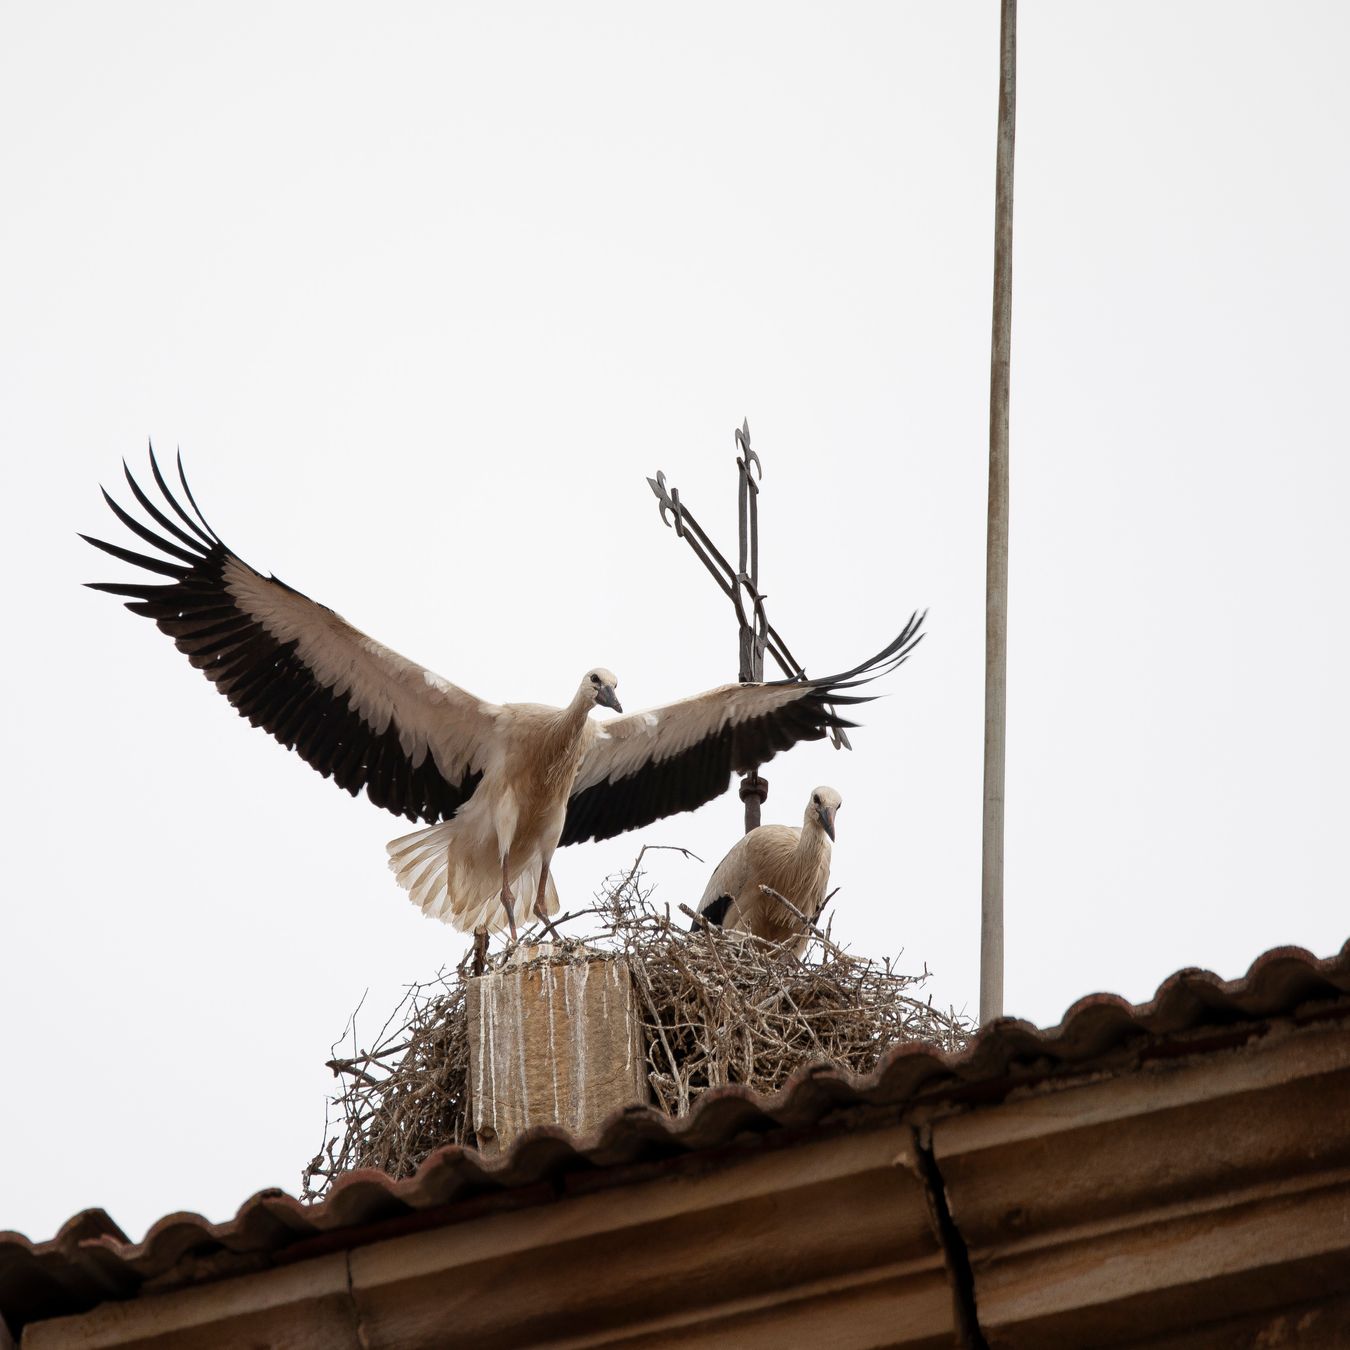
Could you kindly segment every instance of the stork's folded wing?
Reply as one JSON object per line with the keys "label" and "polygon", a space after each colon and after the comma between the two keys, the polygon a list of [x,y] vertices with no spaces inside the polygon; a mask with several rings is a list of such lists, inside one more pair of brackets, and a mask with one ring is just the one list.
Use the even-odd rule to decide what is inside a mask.
{"label": "stork's folded wing", "polygon": [[126,608],[151,618],[254,726],[260,726],[354,796],[364,788],[373,803],[397,814],[431,823],[450,816],[471,795],[482,773],[484,748],[491,738],[496,709],[369,638],[336,614],[277,579],[258,574],[219,540],[198,511],[179,461],[178,472],[192,515],[170,491],[151,451],[153,478],[177,522],[146,494],[126,469],[130,489],[157,529],[140,522],[104,492],[105,500],[125,526],[167,556],[153,557],[82,535],[106,553],[167,578],[161,583],[89,583],[95,589],[130,598]]}
{"label": "stork's folded wing", "polygon": [[733,773],[745,772],[799,741],[821,739],[830,728],[856,725],[838,715],[837,707],[869,701],[869,697],[845,692],[901,665],[920,641],[923,616],[915,614],[895,641],[869,660],[840,675],[822,679],[727,685],[670,705],[596,724],[573,787],[560,844],[607,838],[706,803],[727,790]]}

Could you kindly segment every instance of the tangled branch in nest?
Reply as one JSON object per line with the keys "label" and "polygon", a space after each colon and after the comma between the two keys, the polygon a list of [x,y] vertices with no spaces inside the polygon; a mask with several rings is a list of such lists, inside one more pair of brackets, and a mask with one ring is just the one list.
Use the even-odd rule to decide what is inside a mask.
{"label": "tangled branch in nest", "polygon": [[[582,939],[564,935],[552,945],[548,961],[583,962],[620,954],[626,959],[636,988],[653,1104],[670,1116],[682,1115],[708,1090],[734,1082],[772,1093],[806,1062],[820,1062],[864,1074],[895,1044],[918,1041],[949,1052],[963,1048],[974,1028],[966,1018],[915,996],[930,975],[902,975],[889,959],[880,962],[851,955],[813,925],[805,959],[797,960],[776,945],[695,922],[694,930],[651,901],[639,856],[630,872],[610,879],[591,908],[555,921],[554,927],[588,917],[592,928]],[[395,1177],[410,1176],[430,1153],[446,1143],[474,1145],[465,968],[408,988],[369,1052],[357,1048],[352,1017],[352,1053],[327,1062],[342,1084],[333,1102],[342,1112],[338,1121],[325,1120],[325,1146],[304,1171],[302,1197],[316,1200],[344,1171],[375,1167]],[[490,962],[493,969],[504,967],[508,952]]]}
{"label": "tangled branch in nest", "polygon": [[326,1112],[324,1146],[303,1171],[301,1199],[319,1199],[338,1176],[356,1168],[377,1168],[396,1178],[411,1175],[434,1148],[450,1143],[474,1144],[468,1088],[469,1078],[466,989],[462,979],[450,980],[443,969],[431,982],[407,986],[404,997],[386,1021],[372,1051],[358,1050],[355,1043],[357,1008],[349,1023],[353,1040],[351,1056],[334,1055],[326,1064],[343,1083],[329,1105],[341,1109],[337,1123]]}

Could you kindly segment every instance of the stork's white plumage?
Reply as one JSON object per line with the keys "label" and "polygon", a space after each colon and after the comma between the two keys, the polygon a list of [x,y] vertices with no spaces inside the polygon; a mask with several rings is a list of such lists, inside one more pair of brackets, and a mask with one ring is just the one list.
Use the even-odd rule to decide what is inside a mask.
{"label": "stork's white plumage", "polygon": [[813,922],[822,908],[829,880],[836,815],[842,801],[836,790],[823,785],[814,790],[800,826],[763,825],[742,836],[715,869],[698,907],[699,914],[729,930],[747,932],[772,943],[787,943],[793,953],[800,956],[809,938],[800,921],[764,888],[784,897]]}
{"label": "stork's white plumage", "polygon": [[619,710],[613,674],[601,668],[588,672],[567,708],[487,703],[372,640],[331,611],[273,577],[264,577],[238,558],[210,528],[191,496],[179,458],[178,474],[191,514],[169,489],[152,452],[151,471],[171,517],[125,472],[130,489],[157,529],[138,521],[104,492],[105,500],[123,524],[166,556],[150,556],[82,535],[106,553],[168,579],[158,583],[90,583],[97,589],[128,598],[127,608],[152,619],[243,715],[355,796],[363,789],[376,805],[430,826],[390,843],[390,865],[424,911],[464,929],[510,925],[514,934],[513,891],[529,886],[541,917],[556,912],[559,902],[548,873],[557,845],[603,839],[701,805],[727,790],[733,773],[746,771],[800,740],[820,739],[832,727],[853,726],[834,710],[868,698],[848,691],[902,664],[919,640],[920,615],[876,657],[837,677],[723,686],[678,703],[597,723],[588,714],[597,704]]}
{"label": "stork's white plumage", "polygon": [[452,921],[462,930],[499,927],[503,913],[515,936],[513,888],[532,885],[536,896],[535,913],[542,918],[557,912],[559,901],[548,870],[565,821],[572,785],[596,729],[587,715],[596,704],[622,711],[614,692],[616,677],[605,669],[595,669],[584,676],[571,703],[564,710],[530,704],[505,704],[495,713],[495,734],[487,740],[482,784],[451,819],[392,841],[386,848],[396,876],[425,914]]}

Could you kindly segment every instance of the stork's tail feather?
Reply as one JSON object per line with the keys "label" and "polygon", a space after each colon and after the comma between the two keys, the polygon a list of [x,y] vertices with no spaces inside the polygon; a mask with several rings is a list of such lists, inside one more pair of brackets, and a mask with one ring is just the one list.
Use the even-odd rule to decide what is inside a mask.
{"label": "stork's tail feather", "polygon": [[450,868],[449,853],[451,822],[443,822],[390,841],[386,846],[390,866],[401,886],[409,892],[410,899],[425,913],[443,921],[451,921],[447,879]]}
{"label": "stork's tail feather", "polygon": [[[495,859],[463,859],[464,840],[457,838],[456,821],[446,821],[392,840],[386,846],[390,867],[399,882],[423,913],[466,932],[481,928],[497,931],[507,928],[506,910],[501,902],[500,871]],[[516,897],[515,918],[522,928],[530,922],[539,874],[539,861],[537,857],[510,879]],[[545,889],[545,910],[552,917],[561,907],[551,874]]]}

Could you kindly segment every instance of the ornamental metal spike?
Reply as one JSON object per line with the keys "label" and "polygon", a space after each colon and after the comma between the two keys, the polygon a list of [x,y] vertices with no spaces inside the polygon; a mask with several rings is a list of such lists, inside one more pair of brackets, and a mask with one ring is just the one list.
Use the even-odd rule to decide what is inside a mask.
{"label": "ornamental metal spike", "polygon": [[[738,478],[738,566],[734,569],[680,498],[678,489],[670,487],[662,470],[646,480],[657,500],[661,520],[683,538],[734,606],[738,630],[738,677],[741,682],[761,682],[764,678],[764,659],[766,652],[788,679],[806,679],[806,672],[769,621],[759,576],[758,553],[758,499],[764,464],[752,447],[747,417],[734,432]],[[768,785],[755,766],[744,775],[739,792],[745,807],[746,833],[760,825],[761,806],[767,798]],[[830,726],[828,733],[835,748],[852,749],[843,726]]]}

